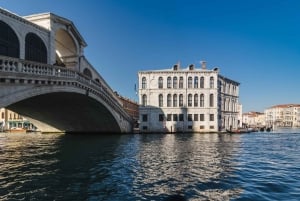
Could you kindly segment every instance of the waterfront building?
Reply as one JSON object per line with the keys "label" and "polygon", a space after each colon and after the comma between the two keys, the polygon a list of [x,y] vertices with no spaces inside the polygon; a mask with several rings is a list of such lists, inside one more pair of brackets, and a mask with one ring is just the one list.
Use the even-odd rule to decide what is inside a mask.
{"label": "waterfront building", "polygon": [[4,130],[21,129],[21,128],[24,129],[34,130],[35,127],[34,126],[29,120],[19,114],[5,108],[0,108],[0,131],[3,132]]}
{"label": "waterfront building", "polygon": [[265,112],[265,117],[266,125],[270,127],[299,127],[300,125],[300,104],[283,104],[279,105],[276,105],[266,109]]}
{"label": "waterfront building", "polygon": [[242,121],[243,123],[243,127],[254,128],[260,128],[265,127],[265,114],[260,112],[256,112],[252,111],[252,112],[243,113]]}
{"label": "waterfront building", "polygon": [[181,69],[179,63],[168,69],[144,71],[138,72],[139,86],[139,98],[140,132],[216,132],[228,129],[238,128],[239,83],[221,75],[218,68],[206,69],[206,62],[202,62],[201,68],[196,68],[193,64]]}

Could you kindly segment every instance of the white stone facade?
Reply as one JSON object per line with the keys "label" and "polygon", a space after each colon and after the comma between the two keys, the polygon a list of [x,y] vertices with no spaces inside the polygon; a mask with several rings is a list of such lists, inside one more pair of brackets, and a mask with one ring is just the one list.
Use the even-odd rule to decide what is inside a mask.
{"label": "white stone facade", "polygon": [[276,105],[266,109],[265,112],[265,117],[266,125],[270,127],[299,127],[300,125],[300,104],[284,104],[280,105]]}
{"label": "white stone facade", "polygon": [[139,81],[139,97],[140,131],[143,132],[218,132],[227,129],[238,127],[238,113],[239,83],[224,77],[219,74],[218,67],[211,70],[206,69],[206,64],[204,61],[201,68],[197,69],[192,64],[185,69],[180,69],[180,65],[174,65],[172,69],[149,71],[143,71],[138,73]]}

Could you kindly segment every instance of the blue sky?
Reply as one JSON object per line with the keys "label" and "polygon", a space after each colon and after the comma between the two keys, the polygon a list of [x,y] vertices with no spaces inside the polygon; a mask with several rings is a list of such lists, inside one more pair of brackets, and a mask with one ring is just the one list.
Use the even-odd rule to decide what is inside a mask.
{"label": "blue sky", "polygon": [[21,16],[46,12],[51,12],[71,20],[89,45],[85,49],[85,55],[90,62],[100,73],[112,88],[124,96],[137,100],[134,90],[134,85],[137,81],[137,72],[142,70],[161,69],[169,68],[179,61],[183,67],[193,64],[200,66],[199,61],[206,60],[208,68],[219,67],[221,74],[241,83],[240,88],[240,101],[243,105],[244,111],[262,111],[271,105],[290,103],[300,103],[300,94],[298,88],[300,84],[300,1],[294,0],[253,0],[249,1],[231,0],[109,0],[0,0],[0,6]]}

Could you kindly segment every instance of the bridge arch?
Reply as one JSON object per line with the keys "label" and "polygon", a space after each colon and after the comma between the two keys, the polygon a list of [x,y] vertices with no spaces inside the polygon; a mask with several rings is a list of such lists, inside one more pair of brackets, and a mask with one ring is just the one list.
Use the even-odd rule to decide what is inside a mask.
{"label": "bridge arch", "polygon": [[117,132],[115,133],[121,132],[121,128],[119,116],[117,113],[112,112],[112,108],[102,99],[88,94],[86,90],[70,86],[41,86],[37,87],[29,87],[19,91],[18,92],[5,97],[3,101],[6,105],[5,107],[26,117],[32,121],[39,129],[45,132]]}
{"label": "bridge arch", "polygon": [[70,33],[69,33],[65,30],[61,28],[60,28],[56,31],[55,36],[55,38],[56,64],[61,66],[65,66],[67,67],[71,65],[72,64],[77,63],[77,58],[79,54],[78,47],[75,41]]}
{"label": "bridge arch", "polygon": [[90,78],[91,80],[92,78],[92,72],[87,68],[86,67],[83,71],[83,74]]}
{"label": "bridge arch", "polygon": [[34,33],[30,32],[29,34],[28,32],[25,38],[25,59],[27,60],[34,61],[42,63],[47,63],[47,49],[43,41],[39,36]]}
{"label": "bridge arch", "polygon": [[18,38],[14,30],[6,23],[0,20],[0,31],[1,29],[0,36],[0,55],[8,56],[10,57],[19,58],[20,54],[20,43]]}

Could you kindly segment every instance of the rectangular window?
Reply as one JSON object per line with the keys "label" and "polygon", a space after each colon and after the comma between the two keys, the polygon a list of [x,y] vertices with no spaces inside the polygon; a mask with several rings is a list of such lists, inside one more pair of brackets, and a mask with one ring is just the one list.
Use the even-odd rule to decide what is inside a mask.
{"label": "rectangular window", "polygon": [[193,121],[192,116],[192,114],[188,114],[188,121]]}
{"label": "rectangular window", "polygon": [[194,114],[194,121],[198,121],[198,114]]}
{"label": "rectangular window", "polygon": [[183,114],[179,114],[179,121],[184,121],[184,115]]}
{"label": "rectangular window", "polygon": [[214,126],[210,126],[210,129],[214,129]]}
{"label": "rectangular window", "polygon": [[173,121],[178,121],[178,115],[177,114],[173,114]]}
{"label": "rectangular window", "polygon": [[159,114],[159,121],[164,121],[164,114]]}
{"label": "rectangular window", "polygon": [[6,118],[5,117],[4,115],[6,114],[3,112],[2,113],[2,119]]}
{"label": "rectangular window", "polygon": [[147,130],[147,126],[143,126],[142,128],[143,130]]}
{"label": "rectangular window", "polygon": [[204,126],[200,126],[200,129],[205,129],[205,127]]}
{"label": "rectangular window", "polygon": [[210,121],[214,121],[214,114],[210,114],[210,118],[209,116]]}
{"label": "rectangular window", "polygon": [[172,117],[172,115],[171,114],[167,114],[167,121],[171,121]]}
{"label": "rectangular window", "polygon": [[192,130],[192,126],[191,125],[187,127],[189,128],[187,129]]}
{"label": "rectangular window", "polygon": [[142,120],[143,122],[147,122],[148,120],[148,115],[147,114],[143,114],[142,116]]}
{"label": "rectangular window", "polygon": [[204,114],[200,114],[200,121],[205,121]]}

